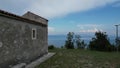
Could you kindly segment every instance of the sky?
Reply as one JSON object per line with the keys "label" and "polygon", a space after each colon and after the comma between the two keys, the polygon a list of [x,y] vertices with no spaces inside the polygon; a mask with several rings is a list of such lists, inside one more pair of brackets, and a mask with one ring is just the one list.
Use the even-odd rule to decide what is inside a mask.
{"label": "sky", "polygon": [[[65,35],[69,32],[73,32],[77,34],[86,35],[91,35],[95,33],[96,31],[100,31],[107,32],[108,35],[115,35],[115,27],[114,25],[120,24],[120,0],[33,0],[1,0],[0,3],[0,9],[3,10],[7,11],[11,13],[13,13],[21,16],[28,11],[30,11],[45,18],[49,20],[48,25],[48,34],[51,35]],[[119,31],[120,33],[120,30]]]}

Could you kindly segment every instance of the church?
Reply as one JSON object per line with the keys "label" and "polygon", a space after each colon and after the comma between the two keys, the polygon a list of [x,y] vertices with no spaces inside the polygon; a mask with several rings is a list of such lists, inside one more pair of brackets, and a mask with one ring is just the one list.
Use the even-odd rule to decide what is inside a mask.
{"label": "church", "polygon": [[29,11],[22,16],[16,15],[12,13],[7,12],[3,10],[0,10],[0,68],[9,68],[14,65],[21,63],[25,63],[27,64],[48,53],[48,39],[47,41],[48,35],[48,20],[31,12],[29,12]]}

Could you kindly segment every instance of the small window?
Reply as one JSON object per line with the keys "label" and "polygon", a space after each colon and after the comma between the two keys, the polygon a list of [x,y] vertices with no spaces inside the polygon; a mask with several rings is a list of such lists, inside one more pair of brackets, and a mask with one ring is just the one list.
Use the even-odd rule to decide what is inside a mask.
{"label": "small window", "polygon": [[36,29],[34,29],[36,28],[32,29],[32,39],[36,39]]}

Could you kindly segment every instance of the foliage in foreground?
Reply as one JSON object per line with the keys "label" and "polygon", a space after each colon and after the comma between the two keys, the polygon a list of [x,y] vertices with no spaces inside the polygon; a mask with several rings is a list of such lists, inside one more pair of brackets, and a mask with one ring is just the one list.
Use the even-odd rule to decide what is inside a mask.
{"label": "foliage in foreground", "polygon": [[55,50],[50,50],[50,52],[55,52],[56,54],[52,57],[35,68],[120,68],[120,60],[119,62],[120,58],[120,53],[112,52],[102,52],[92,51],[77,49],[53,49]]}

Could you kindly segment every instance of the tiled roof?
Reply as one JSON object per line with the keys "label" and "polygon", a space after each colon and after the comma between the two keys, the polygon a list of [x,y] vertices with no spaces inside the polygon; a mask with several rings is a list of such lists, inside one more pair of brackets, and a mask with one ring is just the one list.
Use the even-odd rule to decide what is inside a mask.
{"label": "tiled roof", "polygon": [[[11,18],[22,21],[29,23],[39,25],[46,26],[48,25],[37,21],[26,18],[25,18],[21,16],[10,13],[2,10],[0,10],[0,15]],[[43,19],[47,21],[49,21],[47,19],[43,18],[41,19]]]}

